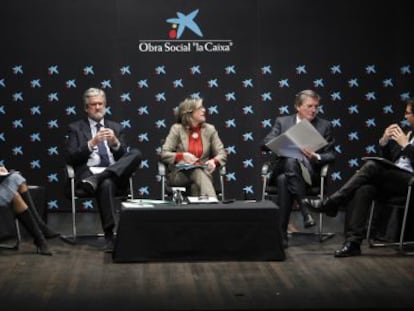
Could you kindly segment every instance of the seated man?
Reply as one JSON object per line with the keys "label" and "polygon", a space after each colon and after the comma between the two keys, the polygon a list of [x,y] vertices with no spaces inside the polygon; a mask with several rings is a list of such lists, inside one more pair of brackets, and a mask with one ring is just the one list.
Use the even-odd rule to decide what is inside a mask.
{"label": "seated man", "polygon": [[383,157],[395,163],[395,165],[391,165],[381,161],[369,160],[337,191],[323,200],[314,200],[304,199],[302,203],[314,211],[326,213],[329,216],[336,216],[339,206],[346,206],[347,217],[345,226],[346,230],[345,242],[341,248],[335,251],[334,256],[339,257],[355,256],[361,254],[360,246],[363,240],[366,236],[366,225],[372,201],[380,196],[405,196],[406,194],[408,183],[413,175],[414,161],[414,138],[410,138],[414,125],[414,99],[410,99],[406,103],[405,116],[412,130],[405,134],[398,124],[392,124],[386,128],[382,136],[379,141],[380,152]]}
{"label": "seated man", "polygon": [[295,98],[295,104],[296,113],[288,116],[277,117],[273,127],[269,134],[265,137],[261,145],[261,150],[267,151],[270,149],[265,145],[274,138],[280,135],[299,122],[304,119],[308,120],[315,128],[327,141],[329,144],[317,152],[312,152],[306,149],[302,151],[307,160],[302,162],[295,158],[287,157],[280,157],[274,154],[272,159],[273,175],[273,180],[276,180],[276,184],[278,189],[278,202],[275,203],[280,207],[281,215],[281,226],[282,230],[284,247],[288,247],[288,236],[287,232],[292,206],[294,200],[298,203],[303,216],[305,227],[313,227],[315,223],[309,212],[308,208],[302,204],[301,200],[305,197],[307,187],[319,178],[318,173],[321,167],[327,163],[332,162],[335,158],[335,154],[333,149],[334,141],[332,134],[332,127],[330,122],[317,116],[320,97],[317,93],[311,90],[305,90],[298,93]]}
{"label": "seated man", "polygon": [[66,162],[74,167],[75,173],[76,187],[84,189],[88,194],[96,196],[106,243],[105,250],[110,252],[113,247],[113,231],[115,224],[113,215],[114,207],[114,197],[118,190],[127,189],[129,178],[140,165],[142,157],[141,152],[137,149],[131,149],[127,146],[124,135],[124,129],[119,123],[104,119],[106,106],[106,96],[103,90],[95,88],[90,88],[83,94],[83,102],[87,117],[69,124],[69,129],[66,142]]}

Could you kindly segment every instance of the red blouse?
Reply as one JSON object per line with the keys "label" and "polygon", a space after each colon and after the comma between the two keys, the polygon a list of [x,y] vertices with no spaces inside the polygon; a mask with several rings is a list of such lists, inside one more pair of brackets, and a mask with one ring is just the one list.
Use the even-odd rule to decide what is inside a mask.
{"label": "red blouse", "polygon": [[[188,145],[188,152],[191,153],[197,157],[200,158],[203,152],[203,146],[201,136],[201,128],[202,127],[198,126],[190,129]],[[179,162],[183,160],[183,153],[181,152],[177,152],[176,157],[176,162]]]}

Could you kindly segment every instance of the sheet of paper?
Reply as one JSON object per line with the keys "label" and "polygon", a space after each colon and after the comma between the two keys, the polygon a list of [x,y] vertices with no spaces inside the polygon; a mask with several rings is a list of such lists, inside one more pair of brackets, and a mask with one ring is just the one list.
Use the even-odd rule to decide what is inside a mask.
{"label": "sheet of paper", "polygon": [[266,146],[279,156],[296,158],[298,159],[302,159],[305,157],[301,151],[304,147],[305,148],[316,151],[322,148],[328,144],[324,137],[318,132],[310,122],[306,120],[301,121],[280,135],[276,137],[267,143]]}

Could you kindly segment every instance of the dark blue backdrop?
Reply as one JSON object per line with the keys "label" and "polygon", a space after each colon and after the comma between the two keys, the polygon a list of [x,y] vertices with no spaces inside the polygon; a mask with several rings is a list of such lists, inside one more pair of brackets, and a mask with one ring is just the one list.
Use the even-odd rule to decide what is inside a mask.
{"label": "dark blue backdrop", "polygon": [[[183,98],[189,95],[204,97],[209,113],[208,121],[216,125],[229,153],[227,197],[254,198],[260,194],[260,167],[265,157],[259,151],[259,142],[269,131],[276,115],[293,113],[293,96],[301,89],[314,88],[322,97],[321,115],[334,125],[338,158],[330,173],[330,192],[340,186],[361,164],[360,156],[375,155],[377,150],[375,145],[385,126],[394,121],[402,122],[404,109],[403,100],[413,95],[413,19],[406,1],[331,1],[211,0],[207,1],[149,0],[82,0],[41,1],[5,0],[0,11],[1,54],[0,63],[0,164],[23,171],[32,184],[47,185],[49,210],[67,210],[70,204],[63,196],[62,146],[67,124],[83,115],[81,96],[84,90],[91,86],[103,87],[107,93],[111,117],[127,126],[130,143],[142,149],[145,158],[142,168],[135,178],[136,189],[141,197],[159,198],[160,192],[156,163],[160,145],[174,119],[174,109]],[[186,26],[179,38],[169,36],[179,30],[166,20],[181,16],[194,23],[200,32]]]}

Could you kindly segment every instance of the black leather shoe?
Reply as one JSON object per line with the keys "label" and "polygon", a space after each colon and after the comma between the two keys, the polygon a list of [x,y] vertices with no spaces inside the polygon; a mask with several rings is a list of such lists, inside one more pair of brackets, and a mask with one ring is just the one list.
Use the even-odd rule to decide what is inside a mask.
{"label": "black leather shoe", "polygon": [[310,214],[306,214],[304,217],[304,226],[305,228],[309,228],[315,226],[316,224],[314,220]]}
{"label": "black leather shoe", "polygon": [[97,175],[92,175],[82,180],[81,185],[81,186],[86,192],[90,194],[94,194],[98,186],[98,180]]}
{"label": "black leather shoe", "polygon": [[283,248],[286,249],[288,248],[288,240],[284,238],[283,237],[282,242]]}
{"label": "black leather shoe", "polygon": [[105,242],[104,251],[105,253],[109,253],[113,252],[114,246],[114,237],[112,236],[108,237],[105,237]]}
{"label": "black leather shoe", "polygon": [[331,202],[327,200],[329,199],[320,200],[322,199],[316,199],[304,198],[306,199],[302,199],[301,203],[310,210],[314,212],[321,213],[325,213],[327,216],[334,217],[337,215],[338,209],[336,206],[331,206],[334,205],[329,203]]}
{"label": "black leather shoe", "polygon": [[361,255],[360,245],[358,243],[354,242],[346,241],[342,247],[334,252],[334,257],[345,257],[356,256]]}
{"label": "black leather shoe", "polygon": [[287,249],[288,247],[288,239],[287,232],[286,234],[282,234],[282,245],[284,249]]}
{"label": "black leather shoe", "polygon": [[325,208],[322,200],[318,199],[314,199],[306,198],[304,199],[302,199],[302,204],[311,210],[311,211],[321,213],[325,212]]}

